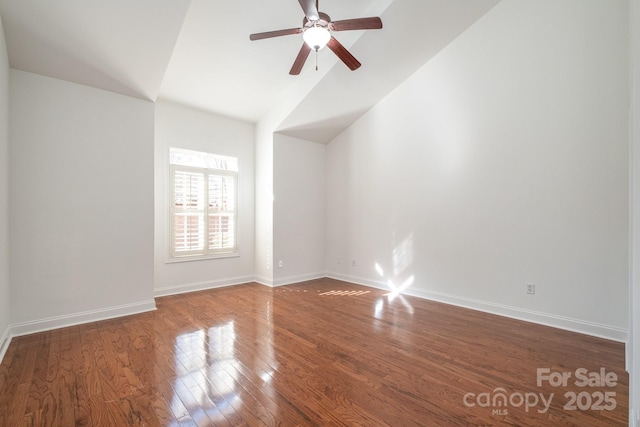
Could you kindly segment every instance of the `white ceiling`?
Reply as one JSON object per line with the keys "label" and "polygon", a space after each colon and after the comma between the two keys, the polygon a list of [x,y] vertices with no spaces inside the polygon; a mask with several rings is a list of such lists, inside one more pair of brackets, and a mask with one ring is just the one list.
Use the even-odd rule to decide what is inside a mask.
{"label": "white ceiling", "polygon": [[[310,56],[300,76],[290,76],[288,73],[302,44],[301,35],[293,35],[251,42],[248,34],[260,32],[298,27],[302,27],[303,11],[296,0],[236,0],[230,1],[208,0],[192,0],[185,22],[162,85],[161,97],[194,105],[205,110],[217,112],[250,121],[258,121],[267,114],[282,93],[314,71],[314,57]],[[320,0],[320,7],[334,19],[379,15],[392,0]],[[327,67],[335,62],[333,54],[328,50],[320,52],[320,67]],[[340,41],[350,45],[361,32],[340,33]]]}
{"label": "white ceiling", "polygon": [[0,0],[0,13],[4,28],[10,65],[13,68],[155,101],[158,95],[160,86],[189,4],[188,0]]}
{"label": "white ceiling", "polygon": [[363,66],[354,73],[341,64],[331,69],[304,99],[279,126],[278,132],[322,143],[329,142],[396,87],[414,73],[496,4],[498,0],[396,0],[381,15],[385,28],[380,31],[366,31],[351,49],[353,54],[362,59]]}
{"label": "white ceiling", "polygon": [[[320,9],[334,20],[381,15],[384,26],[382,30],[341,32],[334,34],[363,65],[352,73],[327,48],[318,53],[319,71],[315,71],[315,54],[311,54],[300,76],[290,76],[288,72],[302,44],[301,35],[294,35],[251,42],[248,34],[301,26],[303,14],[297,0],[0,0],[0,9],[11,67],[153,101],[159,98],[175,101],[201,109],[251,122],[258,122],[275,110],[284,108],[279,131],[309,140],[326,143],[371,107],[495,5],[500,0],[320,0]],[[284,105],[295,98],[297,107]]]}

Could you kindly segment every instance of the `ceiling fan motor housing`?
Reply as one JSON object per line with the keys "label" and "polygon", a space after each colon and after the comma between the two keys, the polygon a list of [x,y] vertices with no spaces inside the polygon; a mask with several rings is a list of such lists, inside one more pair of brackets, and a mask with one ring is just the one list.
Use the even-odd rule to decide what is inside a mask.
{"label": "ceiling fan motor housing", "polygon": [[306,30],[306,28],[310,28],[314,26],[318,26],[324,28],[331,29],[330,26],[331,20],[330,16],[322,12],[318,12],[319,18],[317,21],[313,21],[309,20],[306,16],[303,19],[303,26]]}

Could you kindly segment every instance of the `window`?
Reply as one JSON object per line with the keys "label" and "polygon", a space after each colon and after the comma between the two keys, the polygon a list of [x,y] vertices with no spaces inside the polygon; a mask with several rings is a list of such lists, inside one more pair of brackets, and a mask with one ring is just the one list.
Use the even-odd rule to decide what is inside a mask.
{"label": "window", "polygon": [[172,258],[204,257],[237,253],[237,158],[222,156],[212,154],[171,148],[170,153],[170,207],[171,237],[170,250]]}

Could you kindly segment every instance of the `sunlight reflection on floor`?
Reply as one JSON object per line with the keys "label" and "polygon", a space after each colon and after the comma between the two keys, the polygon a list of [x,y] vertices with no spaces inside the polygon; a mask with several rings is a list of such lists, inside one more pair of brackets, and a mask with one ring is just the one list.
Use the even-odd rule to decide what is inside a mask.
{"label": "sunlight reflection on floor", "polygon": [[197,423],[199,418],[224,421],[223,411],[231,406],[236,406],[240,404],[240,397],[235,390],[239,368],[239,362],[234,356],[235,333],[234,321],[225,324],[209,328],[206,332],[202,330],[182,334],[177,337],[175,346],[176,368],[177,377],[174,384],[174,394],[170,406],[174,414],[183,413],[185,409],[193,420]]}

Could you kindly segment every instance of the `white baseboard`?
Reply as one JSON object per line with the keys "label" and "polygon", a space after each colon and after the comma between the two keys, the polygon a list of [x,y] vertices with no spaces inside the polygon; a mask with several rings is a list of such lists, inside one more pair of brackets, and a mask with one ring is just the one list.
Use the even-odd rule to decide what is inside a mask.
{"label": "white baseboard", "polygon": [[300,275],[283,277],[275,279],[273,286],[275,287],[280,286],[284,286],[296,283],[327,277],[326,272],[318,272],[315,273]]}
{"label": "white baseboard", "polygon": [[91,322],[104,320],[152,311],[156,309],[155,300],[150,300],[101,309],[93,310],[61,316],[58,316],[26,322],[11,325],[11,336],[19,336],[66,327],[78,325]]}
{"label": "white baseboard", "polygon": [[0,337],[0,362],[1,364],[3,360],[12,338],[10,332],[11,330],[9,325]]}
{"label": "white baseboard", "polygon": [[179,294],[199,291],[242,284],[256,281],[255,276],[244,276],[240,277],[236,277],[218,280],[189,283],[173,286],[155,289],[154,294],[155,297],[160,297]]}
{"label": "white baseboard", "polygon": [[271,279],[264,276],[255,276],[254,279],[254,281],[262,285],[270,287],[274,287],[274,282],[272,278]]}
{"label": "white baseboard", "polygon": [[[546,313],[469,298],[438,292],[423,291],[412,289],[406,289],[402,294],[421,298],[502,316],[558,328],[620,342],[626,342],[629,332],[625,329]],[[388,286],[383,282],[337,273],[328,272],[327,277],[385,290],[389,290]]]}

